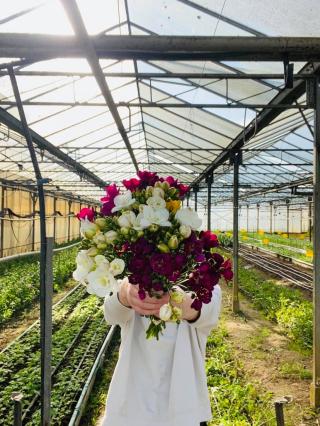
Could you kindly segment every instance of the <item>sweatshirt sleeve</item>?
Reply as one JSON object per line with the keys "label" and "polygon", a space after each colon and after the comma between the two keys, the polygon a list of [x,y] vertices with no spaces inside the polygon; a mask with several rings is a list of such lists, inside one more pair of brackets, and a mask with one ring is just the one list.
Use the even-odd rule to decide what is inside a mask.
{"label": "sweatshirt sleeve", "polygon": [[203,304],[201,309],[200,316],[194,322],[189,322],[190,326],[199,329],[208,329],[208,332],[213,328],[217,326],[221,309],[222,299],[222,294],[221,287],[217,284],[214,288],[212,295],[212,301],[208,304]]}
{"label": "sweatshirt sleeve", "polygon": [[119,300],[118,296],[118,292],[115,292],[111,295],[107,295],[104,300],[104,315],[105,319],[109,324],[114,325],[123,325],[132,319],[134,315],[134,309],[124,306]]}

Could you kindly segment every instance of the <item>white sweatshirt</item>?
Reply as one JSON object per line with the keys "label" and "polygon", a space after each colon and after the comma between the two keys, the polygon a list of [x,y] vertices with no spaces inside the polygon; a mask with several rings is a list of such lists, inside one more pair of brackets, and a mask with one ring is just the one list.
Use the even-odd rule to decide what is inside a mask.
{"label": "white sweatshirt", "polygon": [[209,421],[212,417],[208,392],[205,368],[205,354],[207,338],[212,328],[217,325],[221,306],[221,287],[217,284],[214,289],[212,300],[210,304],[204,304],[199,318],[194,322],[183,321],[178,325],[174,323],[167,323],[163,334],[157,339],[146,340],[145,333],[150,321],[133,310],[122,305],[119,301],[116,293],[105,298],[104,306],[105,320],[111,324],[119,324],[121,328],[121,343],[119,357],[110,386],[107,401],[106,412],[101,426],[199,426],[200,422]]}

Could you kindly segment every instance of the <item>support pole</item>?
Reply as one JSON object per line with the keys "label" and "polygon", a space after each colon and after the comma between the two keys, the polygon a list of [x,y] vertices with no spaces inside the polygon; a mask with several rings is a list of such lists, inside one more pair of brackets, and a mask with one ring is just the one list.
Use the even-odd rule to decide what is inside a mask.
{"label": "support pole", "polygon": [[206,182],[207,180],[207,207],[208,205],[207,212],[207,229],[210,230],[211,230],[211,189],[213,181],[213,176],[212,174],[208,176]]}
{"label": "support pole", "polygon": [[239,207],[239,166],[241,163],[241,152],[235,152],[232,159],[234,169],[233,178],[233,271],[234,275],[233,280],[232,307],[233,313],[238,313],[240,309],[239,302],[239,286],[238,282],[239,276],[239,215],[238,211]]}
{"label": "support pole", "polygon": [[57,219],[56,215],[57,207],[57,201],[56,197],[53,197],[53,209],[54,213],[53,220],[53,232],[54,244],[56,241],[56,223]]}
{"label": "support pole", "polygon": [[313,250],[314,254],[313,261],[313,306],[314,310],[313,323],[313,378],[310,391],[310,401],[312,406],[316,408],[320,406],[320,237],[320,154],[320,78],[316,76],[315,83],[315,102],[314,125],[314,170],[313,179],[314,187],[313,212],[314,216],[313,233]]}
{"label": "support pole", "polygon": [[190,195],[190,194],[188,191],[187,198],[187,207],[189,207]]}
{"label": "support pole", "polygon": [[[0,228],[0,257],[2,258],[4,254],[4,213],[3,216],[1,219]],[[2,186],[1,201],[1,211],[4,212],[5,205],[5,201],[6,187],[4,186]]]}
{"label": "support pole", "polygon": [[70,239],[70,235],[71,219],[71,202],[69,199],[68,204],[68,229],[67,240],[69,243]]}
{"label": "support pole", "polygon": [[260,220],[260,204],[257,204],[257,233],[259,232]]}
{"label": "support pole", "polygon": [[197,196],[199,188],[197,187],[195,187],[194,190],[195,201],[194,204],[195,211],[197,211],[197,209],[198,205],[197,207],[198,201]]}
{"label": "support pole", "polygon": [[45,199],[43,185],[47,181],[42,178],[31,135],[26,119],[17,83],[14,72],[13,67],[9,65],[8,71],[18,110],[25,137],[32,161],[36,179],[39,199],[40,221],[40,234],[41,238],[40,257],[40,334],[41,356],[41,426],[50,426],[50,420],[51,381],[51,345],[52,335],[50,326],[52,313],[51,309],[46,305],[50,292],[46,285],[47,248],[46,233],[45,210]]}
{"label": "support pole", "polygon": [[13,425],[16,426],[22,426],[22,402],[23,394],[20,392],[13,392],[11,396],[12,401],[14,401],[14,421]]}
{"label": "support pole", "polygon": [[31,239],[32,237],[31,246],[31,251],[35,251],[35,227],[36,223],[35,218],[36,197],[36,194],[35,194],[31,192],[30,195],[31,199],[32,211],[32,228]]}
{"label": "support pole", "polygon": [[249,204],[247,204],[247,232],[249,232],[249,208],[250,208]]}
{"label": "support pole", "polygon": [[273,226],[272,222],[274,221],[272,221],[273,217],[272,219],[273,211],[273,204],[274,203],[270,202],[270,234],[272,234],[272,224]]}
{"label": "support pole", "polygon": [[311,243],[312,239],[312,197],[308,197],[308,228],[309,240]]}
{"label": "support pole", "polygon": [[290,200],[286,200],[287,208],[287,234],[289,238],[290,228]]}

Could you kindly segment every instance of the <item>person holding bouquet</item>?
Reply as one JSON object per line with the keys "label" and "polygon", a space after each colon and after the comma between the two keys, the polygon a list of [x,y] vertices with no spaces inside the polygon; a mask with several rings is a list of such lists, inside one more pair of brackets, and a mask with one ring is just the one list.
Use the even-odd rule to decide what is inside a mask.
{"label": "person holding bouquet", "polygon": [[138,172],[138,177],[122,181],[126,191],[122,193],[115,184],[107,186],[100,213],[88,208],[82,209],[78,216],[81,221],[82,245],[77,257],[77,268],[72,276],[86,286],[87,291],[104,298],[104,315],[107,322],[121,326],[121,343],[118,362],[110,386],[103,426],[195,426],[204,425],[212,418],[206,378],[205,365],[206,340],[211,330],[217,325],[221,307],[221,297],[220,279],[232,280],[231,262],[214,250],[218,245],[218,237],[209,231],[198,231],[202,222],[197,213],[190,208],[183,208],[181,201],[190,188],[170,176],[161,179],[155,172]]}
{"label": "person holding bouquet", "polygon": [[211,302],[203,306],[200,313],[191,307],[192,301],[191,296],[186,296],[182,304],[182,319],[180,324],[168,321],[159,341],[145,339],[145,333],[148,326],[148,320],[145,316],[153,315],[158,316],[160,310],[168,301],[168,294],[158,299],[147,296],[143,301],[139,297],[137,287],[124,280],[120,286],[119,292],[105,298],[104,307],[105,317],[108,323],[121,325],[121,346],[119,358],[109,389],[105,416],[102,426],[203,426],[212,418],[205,370],[205,355],[206,341],[211,329],[217,325],[221,306],[221,289],[219,285],[215,286]]}

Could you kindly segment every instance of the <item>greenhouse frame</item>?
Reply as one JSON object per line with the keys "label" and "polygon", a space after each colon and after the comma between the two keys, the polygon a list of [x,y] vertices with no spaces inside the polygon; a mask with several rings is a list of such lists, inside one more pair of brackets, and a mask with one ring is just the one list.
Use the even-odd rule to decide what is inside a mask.
{"label": "greenhouse frame", "polygon": [[[275,228],[275,211],[283,211],[283,232],[307,232],[313,241],[313,376],[310,395],[311,406],[320,407],[320,67],[320,38],[317,19],[320,9],[317,1],[303,2],[235,0],[211,2],[204,0],[177,0],[158,2],[139,0],[112,0],[108,2],[75,0],[21,2],[17,0],[5,4],[0,30],[0,136],[1,190],[0,257],[41,250],[42,425],[50,424],[51,327],[50,262],[53,242],[68,242],[79,236],[79,225],[75,215],[83,207],[99,207],[104,187],[113,182],[119,184],[139,170],[149,170],[178,177],[181,182],[192,186],[183,203],[193,206],[206,220],[206,229],[215,229],[218,209],[228,210],[233,229],[233,312],[239,312],[238,264],[240,228],[260,230],[262,219],[271,233]],[[299,210],[299,231],[294,230],[289,219]],[[254,225],[250,224],[249,212],[254,210]]]}

